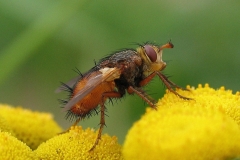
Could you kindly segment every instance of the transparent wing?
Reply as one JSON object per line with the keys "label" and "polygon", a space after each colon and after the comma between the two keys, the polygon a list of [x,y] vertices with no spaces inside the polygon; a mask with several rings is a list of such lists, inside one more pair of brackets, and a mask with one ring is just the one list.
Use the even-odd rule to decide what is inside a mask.
{"label": "transparent wing", "polygon": [[90,78],[85,86],[70,100],[68,102],[64,107],[63,111],[70,110],[72,106],[76,104],[76,103],[80,101],[93,90],[99,85],[103,82],[106,81],[113,81],[115,79],[119,78],[121,73],[119,68],[114,67],[116,68],[105,68],[99,71],[103,73],[97,75],[94,77]]}

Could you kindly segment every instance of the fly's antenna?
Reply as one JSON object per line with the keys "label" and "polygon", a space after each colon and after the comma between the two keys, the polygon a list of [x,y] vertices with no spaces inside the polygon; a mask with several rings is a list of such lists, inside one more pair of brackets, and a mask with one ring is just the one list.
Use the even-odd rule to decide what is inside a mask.
{"label": "fly's antenna", "polygon": [[161,50],[167,48],[173,48],[175,46],[171,43],[171,39],[169,42],[165,44],[158,48]]}

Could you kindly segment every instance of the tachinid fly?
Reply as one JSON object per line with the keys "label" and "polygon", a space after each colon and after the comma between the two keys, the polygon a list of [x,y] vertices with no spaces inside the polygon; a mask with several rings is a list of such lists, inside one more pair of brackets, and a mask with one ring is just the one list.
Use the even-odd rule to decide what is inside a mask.
{"label": "tachinid fly", "polygon": [[71,116],[76,117],[76,122],[72,125],[77,125],[78,122],[91,114],[91,112],[97,112],[98,106],[100,107],[100,127],[97,138],[90,151],[94,149],[100,140],[102,131],[105,124],[105,101],[108,99],[117,98],[121,98],[127,93],[131,94],[135,93],[141,98],[149,104],[152,108],[156,109],[155,103],[141,88],[146,85],[156,76],[158,76],[170,91],[181,98],[186,99],[191,99],[180,95],[175,90],[175,88],[181,88],[172,82],[161,72],[166,67],[166,63],[162,59],[162,51],[166,48],[173,48],[173,44],[169,42],[161,47],[148,43],[139,46],[136,50],[128,49],[116,52],[100,60],[96,65],[83,75],[81,74],[76,78],[61,86],[61,87],[70,92],[70,97],[68,101],[62,101],[65,103],[64,110],[68,112],[67,117]]}

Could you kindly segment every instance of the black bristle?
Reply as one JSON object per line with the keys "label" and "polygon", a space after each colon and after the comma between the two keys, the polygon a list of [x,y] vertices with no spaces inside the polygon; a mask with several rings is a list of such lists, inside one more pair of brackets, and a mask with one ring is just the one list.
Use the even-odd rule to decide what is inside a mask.
{"label": "black bristle", "polygon": [[80,70],[76,67],[74,67],[76,68],[72,70],[77,73],[77,74],[81,76],[82,79],[83,75]]}
{"label": "black bristle", "polygon": [[[64,105],[68,103],[68,100],[58,99],[59,103]],[[62,108],[63,108],[63,107],[62,106]]]}
{"label": "black bristle", "polygon": [[95,59],[94,58],[94,63],[96,67],[97,65],[97,63]]}
{"label": "black bristle", "polygon": [[112,98],[109,98],[109,102],[113,105],[113,102]]}
{"label": "black bristle", "polygon": [[99,112],[98,111],[98,110],[94,108],[95,113],[97,116]]}
{"label": "black bristle", "polygon": [[73,93],[73,88],[72,88],[66,84],[62,82],[61,81],[62,89],[62,90],[66,91],[70,93]]}

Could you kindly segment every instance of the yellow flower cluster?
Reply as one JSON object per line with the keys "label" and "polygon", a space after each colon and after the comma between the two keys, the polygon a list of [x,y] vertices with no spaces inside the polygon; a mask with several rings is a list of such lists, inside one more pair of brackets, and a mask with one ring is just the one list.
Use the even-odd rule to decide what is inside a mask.
{"label": "yellow flower cluster", "polygon": [[158,110],[147,109],[147,113],[130,129],[123,146],[123,155],[126,160],[138,159],[139,160],[152,159],[156,160],[159,159],[163,160],[188,159],[198,160],[229,159],[240,158],[240,94],[238,91],[235,95],[229,90],[225,90],[223,86],[217,90],[211,89],[207,83],[205,86],[199,85],[197,89],[186,87],[191,91],[185,91],[179,90],[178,92],[186,97],[192,98],[194,100],[183,100],[171,93],[167,93],[157,104]]}
{"label": "yellow flower cluster", "polygon": [[204,86],[200,85],[196,89],[188,86],[189,91],[177,90],[180,94],[186,97],[192,98],[192,100],[184,100],[169,92],[157,103],[158,111],[148,108],[146,113],[130,130],[125,140],[123,148],[118,144],[115,136],[111,137],[107,135],[103,135],[99,143],[93,151],[89,152],[97,137],[97,132],[90,129],[83,130],[81,127],[72,127],[69,132],[58,135],[62,130],[54,121],[51,114],[45,113],[35,112],[18,107],[13,107],[6,105],[0,105],[0,159],[44,159],[48,160],[69,159],[85,159],[105,159],[109,160],[113,159],[138,160],[152,159],[157,160],[186,159],[202,160],[221,159],[240,159],[240,93],[232,94],[231,90],[227,90],[223,87],[216,90],[210,88],[208,84]]}
{"label": "yellow flower cluster", "polygon": [[12,107],[8,105],[0,105],[0,117],[2,117],[5,121],[12,131],[14,136],[23,142],[27,144],[30,148],[35,149],[39,146],[38,145],[45,141],[54,136],[58,133],[62,131],[62,130],[54,120],[53,122],[53,118],[51,114],[47,113],[34,112],[20,107]]}
{"label": "yellow flower cluster", "polygon": [[13,135],[14,134],[10,127],[10,126],[2,116],[0,116],[0,131],[5,132],[11,133]]}
{"label": "yellow flower cluster", "polygon": [[23,160],[32,160],[34,159],[34,155],[31,149],[24,143],[20,141],[9,133],[8,132],[4,132],[0,131],[0,159],[3,160],[12,160],[16,159]]}
{"label": "yellow flower cluster", "polygon": [[49,140],[45,143],[41,144],[35,152],[38,159],[57,160],[67,159],[72,160],[72,159],[87,160],[119,160],[123,159],[121,153],[121,147],[117,142],[117,138],[115,137],[111,137],[107,135],[102,135],[101,139],[96,147],[93,151],[89,151],[93,145],[97,136],[97,132],[95,132],[91,129],[89,128],[84,131],[81,127],[77,126],[76,127],[72,127],[70,131],[64,134],[62,134],[53,138]]}
{"label": "yellow flower cluster", "polygon": [[[29,110],[18,107],[15,108],[8,105],[0,105],[0,159],[20,159],[24,160],[41,159],[51,160],[64,159],[73,159],[77,160],[86,159],[98,159],[115,160],[122,159],[121,150],[121,146],[117,142],[117,137],[111,137],[107,135],[103,135],[99,143],[93,151],[89,152],[97,137],[97,133],[90,129],[83,130],[81,127],[73,127],[69,132],[62,134],[58,135],[62,130],[56,123],[52,118],[52,115],[48,113],[33,112]],[[36,147],[37,149],[33,151]]]}

